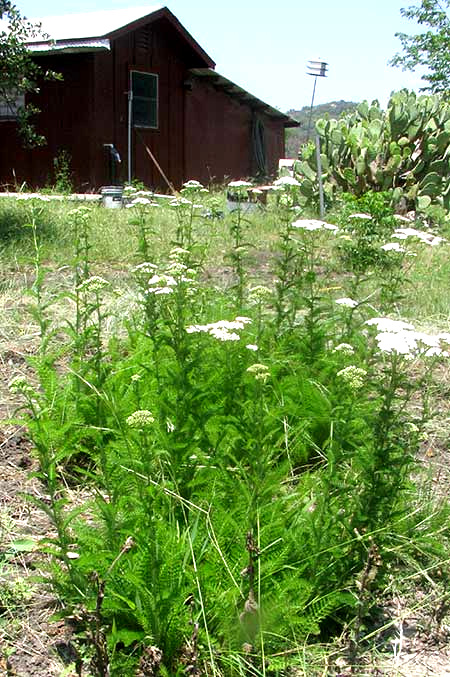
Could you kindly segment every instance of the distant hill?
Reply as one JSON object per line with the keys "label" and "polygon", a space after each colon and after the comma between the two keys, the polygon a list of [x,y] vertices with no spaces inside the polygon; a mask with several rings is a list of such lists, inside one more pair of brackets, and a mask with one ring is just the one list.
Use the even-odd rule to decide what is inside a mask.
{"label": "distant hill", "polygon": [[[305,106],[300,110],[290,110],[286,113],[301,123],[300,128],[286,129],[286,157],[297,157],[299,148],[307,139],[308,129],[310,114],[310,106]],[[319,119],[327,115],[333,119],[339,118],[342,113],[352,111],[357,107],[358,103],[340,100],[314,106],[312,110],[311,123],[311,137],[313,135],[315,122]]]}

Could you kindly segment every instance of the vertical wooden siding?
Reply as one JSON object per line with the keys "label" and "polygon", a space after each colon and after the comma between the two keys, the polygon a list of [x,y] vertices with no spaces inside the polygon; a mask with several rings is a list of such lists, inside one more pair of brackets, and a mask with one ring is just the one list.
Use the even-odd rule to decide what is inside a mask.
{"label": "vertical wooden siding", "polygon": [[[18,140],[15,123],[0,121],[0,183],[12,183],[14,170],[18,184],[25,180],[33,188],[54,182],[53,160],[63,150],[69,152],[75,188],[81,191],[96,190],[110,182],[108,159],[104,144],[113,143],[121,155],[120,179],[125,182],[127,178],[129,72],[134,69],[155,73],[159,79],[159,128],[133,130],[132,175],[147,185],[159,190],[167,190],[166,184],[145,150],[144,143],[148,146],[175,187],[180,187],[183,181],[194,178],[206,183],[251,176],[254,171],[252,144],[252,122],[254,113],[248,103],[238,101],[209,82],[194,78],[191,89],[189,69],[203,64],[165,18],[119,36],[111,41],[111,51],[88,54],[67,54],[39,57],[38,61],[42,68],[55,70],[63,75],[63,82],[41,82],[41,92],[32,100],[42,111],[36,119],[37,131],[46,137],[48,143],[43,148],[24,150]],[[278,158],[284,155],[284,129],[282,121],[272,119],[260,112],[259,116],[264,125],[268,171],[273,174],[277,168]]]}
{"label": "vertical wooden siding", "polygon": [[63,150],[71,156],[71,167],[79,188],[87,190],[91,181],[90,169],[91,155],[92,85],[92,56],[87,54],[69,54],[56,56],[38,60],[43,69],[53,69],[63,75],[63,81],[43,81],[40,85],[40,93],[27,99],[42,111],[34,118],[37,132],[46,138],[46,145],[31,150],[23,148],[22,142],[18,135],[16,122],[0,122],[1,149],[0,158],[0,176],[2,181],[11,174],[14,169],[18,183],[26,182],[31,187],[42,187],[54,181],[54,160]]}
{"label": "vertical wooden siding", "polygon": [[[215,182],[220,183],[225,180],[251,177],[254,172],[254,165],[252,141],[252,125],[254,113],[248,103],[238,101],[228,94],[207,81],[194,78],[192,90],[186,93],[186,125],[185,142],[186,176],[204,182]],[[278,166],[278,159],[284,155],[284,127],[281,121],[273,120],[259,111],[258,115],[264,125],[267,167],[269,174],[274,174]]]}

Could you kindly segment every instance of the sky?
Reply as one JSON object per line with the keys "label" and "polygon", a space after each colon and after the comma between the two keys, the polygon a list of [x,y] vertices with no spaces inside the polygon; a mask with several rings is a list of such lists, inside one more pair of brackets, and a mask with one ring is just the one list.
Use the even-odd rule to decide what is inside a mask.
{"label": "sky", "polygon": [[[415,23],[402,17],[400,8],[419,4],[419,0],[280,0],[182,0],[167,0],[166,5],[216,63],[216,70],[254,95],[284,112],[311,105],[314,78],[305,73],[308,60],[318,58],[329,63],[328,77],[317,80],[314,104],[342,100],[357,101],[378,99],[384,108],[391,92],[405,87],[418,91],[423,84],[419,74],[406,72],[387,65],[388,60],[402,48],[395,32],[415,33],[419,29]],[[28,18],[165,3],[163,0],[65,0],[15,0],[16,7]]]}

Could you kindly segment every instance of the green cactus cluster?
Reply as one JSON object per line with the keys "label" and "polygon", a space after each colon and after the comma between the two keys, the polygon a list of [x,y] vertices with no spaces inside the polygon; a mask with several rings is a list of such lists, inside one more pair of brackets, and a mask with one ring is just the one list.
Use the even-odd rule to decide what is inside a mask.
{"label": "green cactus cluster", "polygon": [[[329,205],[333,202],[337,192],[350,192],[359,196],[368,191],[392,191],[394,204],[424,212],[440,209],[450,211],[450,103],[439,96],[420,95],[404,90],[392,94],[386,111],[382,110],[377,100],[370,104],[366,101],[362,102],[355,111],[345,115],[338,120],[320,118],[315,125],[320,142],[322,173],[325,197]],[[295,165],[296,174],[301,183],[301,193],[304,203],[313,202],[317,193],[317,163],[315,146],[308,144],[301,149],[298,161]]]}

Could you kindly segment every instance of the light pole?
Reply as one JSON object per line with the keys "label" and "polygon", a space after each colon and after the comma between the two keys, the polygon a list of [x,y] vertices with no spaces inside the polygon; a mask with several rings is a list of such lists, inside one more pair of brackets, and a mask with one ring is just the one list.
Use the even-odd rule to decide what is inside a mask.
{"label": "light pole", "polygon": [[314,82],[309,118],[308,122],[307,135],[307,141],[309,141],[311,126],[314,101],[317,79],[319,77],[327,77],[328,63],[323,61],[319,58],[317,59],[309,60],[307,66],[307,74],[314,77]]}

